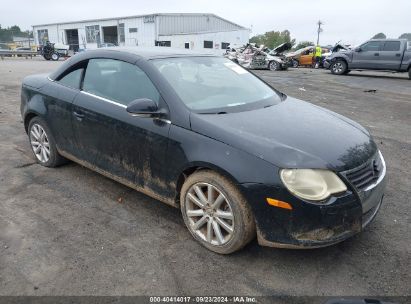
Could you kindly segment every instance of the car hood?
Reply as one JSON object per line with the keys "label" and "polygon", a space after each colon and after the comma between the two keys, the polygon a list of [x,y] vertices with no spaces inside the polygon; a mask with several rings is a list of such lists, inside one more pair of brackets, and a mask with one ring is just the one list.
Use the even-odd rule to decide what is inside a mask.
{"label": "car hood", "polygon": [[271,107],[255,110],[236,113],[222,114],[191,114],[191,126],[193,131],[225,143],[269,162],[281,168],[326,168],[338,171],[347,170],[358,166],[370,158],[377,150],[376,146],[368,132],[361,126],[353,121],[338,114],[325,109],[294,98],[289,97],[284,101]]}
{"label": "car hood", "polygon": [[276,53],[281,53],[290,49],[291,49],[292,45],[293,44],[286,42],[288,43],[284,43],[278,46],[271,51],[271,52]]}

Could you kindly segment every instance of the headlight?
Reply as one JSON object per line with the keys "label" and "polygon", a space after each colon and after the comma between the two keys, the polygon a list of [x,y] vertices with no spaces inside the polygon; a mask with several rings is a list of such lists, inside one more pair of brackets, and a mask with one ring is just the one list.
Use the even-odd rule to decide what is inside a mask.
{"label": "headlight", "polygon": [[336,174],[331,171],[326,170],[304,169],[282,169],[280,173],[281,178],[284,184],[291,193],[303,199],[318,201],[326,199],[332,194],[343,192],[347,190],[346,186]]}

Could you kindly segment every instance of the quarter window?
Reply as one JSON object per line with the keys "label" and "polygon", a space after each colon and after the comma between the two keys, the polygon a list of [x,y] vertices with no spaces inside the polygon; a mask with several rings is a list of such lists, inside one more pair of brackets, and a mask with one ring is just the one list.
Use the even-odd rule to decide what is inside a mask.
{"label": "quarter window", "polygon": [[160,98],[160,94],[146,74],[139,68],[135,65],[122,61],[110,59],[90,59],[85,74],[83,85],[83,90],[92,94],[112,100],[127,106],[132,101],[139,98],[148,98],[158,103]]}
{"label": "quarter window", "polygon": [[398,41],[386,41],[383,48],[383,51],[399,51],[400,49],[400,42]]}
{"label": "quarter window", "polygon": [[85,68],[80,67],[70,72],[56,81],[66,86],[76,89],[80,89],[80,85],[82,76],[84,69]]}

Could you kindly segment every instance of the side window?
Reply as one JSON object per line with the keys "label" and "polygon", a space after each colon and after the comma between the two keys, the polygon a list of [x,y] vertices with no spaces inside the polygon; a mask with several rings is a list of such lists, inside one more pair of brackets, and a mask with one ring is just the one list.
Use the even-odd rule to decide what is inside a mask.
{"label": "side window", "polygon": [[110,59],[90,59],[87,67],[83,84],[83,90],[92,94],[118,102],[124,105],[128,105],[132,101],[139,98],[148,98],[158,103],[160,98],[160,94],[148,77],[141,69],[134,65],[126,62]]}
{"label": "side window", "polygon": [[80,89],[80,85],[82,76],[84,69],[83,67],[80,67],[70,72],[57,80],[57,82],[61,83],[63,85],[76,89]]}
{"label": "side window", "polygon": [[386,41],[383,48],[383,51],[399,51],[400,49],[400,41]]}
{"label": "side window", "polygon": [[378,51],[380,50],[381,42],[379,41],[369,41],[361,46],[361,49],[364,51]]}

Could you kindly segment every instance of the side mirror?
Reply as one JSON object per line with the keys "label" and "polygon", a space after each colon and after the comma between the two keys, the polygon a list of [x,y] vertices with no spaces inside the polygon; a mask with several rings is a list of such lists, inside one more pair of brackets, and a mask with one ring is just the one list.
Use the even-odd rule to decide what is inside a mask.
{"label": "side mirror", "polygon": [[141,98],[133,101],[127,106],[126,111],[132,115],[132,116],[145,117],[149,118],[150,117],[159,117],[163,114],[165,114],[163,112],[159,111],[157,104],[152,100],[147,98]]}
{"label": "side mirror", "polygon": [[353,50],[356,52],[361,52],[362,51],[361,47],[357,47]]}

